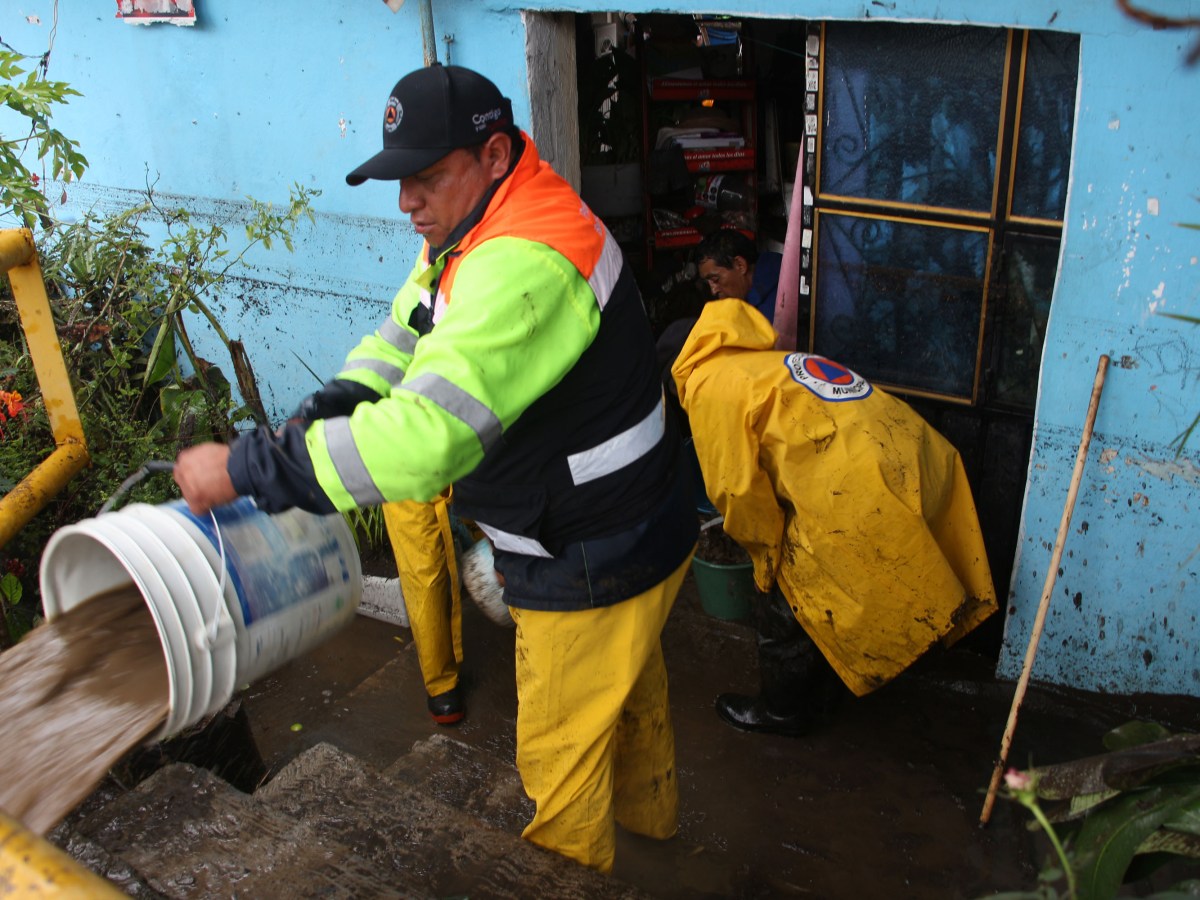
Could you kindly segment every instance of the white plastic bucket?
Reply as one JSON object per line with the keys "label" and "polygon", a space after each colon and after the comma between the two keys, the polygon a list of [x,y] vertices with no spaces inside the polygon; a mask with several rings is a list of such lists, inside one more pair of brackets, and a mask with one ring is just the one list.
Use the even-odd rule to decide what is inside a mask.
{"label": "white plastic bucket", "polygon": [[504,601],[504,590],[497,577],[494,565],[494,557],[491,542],[486,538],[481,538],[464,553],[460,561],[461,577],[468,594],[493,623],[504,626],[514,626],[515,624],[508,606]]}
{"label": "white plastic bucket", "polygon": [[244,497],[201,518],[191,514],[182,500],[158,506],[134,504],[58,529],[47,544],[40,567],[41,594],[48,621],[99,595],[134,585],[145,600],[157,627],[168,672],[171,709],[155,740],[173,735],[225,706],[239,685],[245,685],[324,641],[352,619],[362,596],[361,563],[352,535],[341,515],[319,516],[296,510],[269,516]]}

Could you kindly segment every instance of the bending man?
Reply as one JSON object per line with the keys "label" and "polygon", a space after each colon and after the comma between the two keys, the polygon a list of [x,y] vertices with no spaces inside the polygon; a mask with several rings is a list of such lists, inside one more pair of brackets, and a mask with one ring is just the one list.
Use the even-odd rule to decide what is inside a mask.
{"label": "bending man", "polygon": [[997,610],[996,597],[972,495],[957,451],[904,402],[878,389],[852,371],[820,356],[774,350],[775,333],[765,318],[739,299],[708,302],[672,369],[682,406],[689,419],[708,494],[724,518],[724,529],[750,553],[770,630],[760,628],[760,696],[725,695],[717,699],[717,712],[727,723],[744,730],[803,735],[822,717],[831,698],[829,668],[860,697],[890,681],[935,643],[951,644]]}

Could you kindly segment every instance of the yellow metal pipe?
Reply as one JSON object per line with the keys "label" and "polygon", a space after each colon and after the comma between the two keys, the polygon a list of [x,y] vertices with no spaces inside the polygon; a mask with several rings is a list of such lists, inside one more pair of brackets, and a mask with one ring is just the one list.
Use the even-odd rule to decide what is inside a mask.
{"label": "yellow metal pipe", "polygon": [[0,269],[6,270],[28,263],[34,256],[34,245],[31,232],[26,229],[9,229],[0,231]]}
{"label": "yellow metal pipe", "polygon": [[[72,441],[85,443],[72,388],[45,289],[43,278],[35,253],[26,263],[8,268],[8,275],[38,380],[56,444]],[[13,231],[0,233],[0,238],[11,245]],[[26,229],[15,232],[31,242],[32,238]]]}
{"label": "yellow metal pipe", "polygon": [[0,230],[0,269],[7,272],[57,448],[10,492],[0,499],[0,547],[5,544],[77,473],[91,461],[51,311],[31,232],[27,229]]}
{"label": "yellow metal pipe", "polygon": [[57,448],[19,483],[12,491],[0,498],[0,547],[4,546],[54,495],[63,489],[70,479],[89,463],[90,457],[86,447],[79,443],[67,442]]}
{"label": "yellow metal pipe", "polygon": [[45,898],[49,900],[106,900],[127,897],[110,882],[86,868],[63,851],[0,812],[0,898]]}

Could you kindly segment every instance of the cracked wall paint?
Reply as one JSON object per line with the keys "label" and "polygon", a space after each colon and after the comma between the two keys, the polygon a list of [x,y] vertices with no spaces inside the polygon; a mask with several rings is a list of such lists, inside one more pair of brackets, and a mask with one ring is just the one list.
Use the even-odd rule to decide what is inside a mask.
{"label": "cracked wall paint", "polygon": [[[1102,691],[1200,695],[1200,670],[1195,666],[1196,650],[1200,645],[1200,625],[1194,612],[1200,589],[1200,552],[1190,510],[1199,497],[1200,468],[1195,457],[1171,458],[1103,435],[1087,462],[1046,621],[1043,646],[1055,648],[1035,664],[1035,678]],[[1029,506],[1034,526],[1022,536],[1021,559],[1011,592],[1022,597],[1044,580],[1053,513],[1061,513],[1064,485],[1052,476],[1030,484]],[[1034,615],[1034,606],[1013,601],[997,673],[1015,678]],[[1069,430],[1045,431],[1038,439],[1037,457],[1055,473],[1072,453],[1079,436]]]}
{"label": "cracked wall paint", "polygon": [[1193,485],[1200,485],[1200,466],[1187,459],[1178,460],[1174,459],[1169,460],[1127,457],[1125,461],[1127,465],[1135,466],[1147,474],[1168,482],[1177,477],[1186,482]]}

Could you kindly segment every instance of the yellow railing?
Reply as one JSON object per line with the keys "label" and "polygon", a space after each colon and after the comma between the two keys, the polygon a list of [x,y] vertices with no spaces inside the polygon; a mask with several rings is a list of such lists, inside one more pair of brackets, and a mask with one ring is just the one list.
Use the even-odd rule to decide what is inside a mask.
{"label": "yellow railing", "polygon": [[31,232],[27,229],[0,230],[0,269],[7,273],[57,448],[7,494],[0,498],[0,548],[6,543],[76,474],[91,461],[54,323]]}
{"label": "yellow railing", "polygon": [[0,900],[8,898],[44,898],[50,900],[117,900],[127,896],[106,879],[92,872],[65,852],[29,830],[16,821],[0,813]]}

